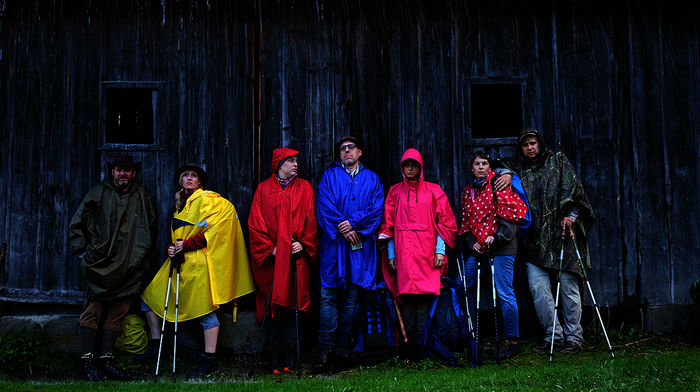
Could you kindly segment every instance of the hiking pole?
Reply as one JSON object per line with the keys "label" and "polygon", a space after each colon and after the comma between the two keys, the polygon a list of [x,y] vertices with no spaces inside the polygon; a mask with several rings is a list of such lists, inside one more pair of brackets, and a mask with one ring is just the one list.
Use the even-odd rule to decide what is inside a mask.
{"label": "hiking pole", "polygon": [[394,306],[398,321],[402,338],[403,338],[403,343],[407,343],[408,341],[407,334],[405,328],[405,326],[402,315],[396,300],[390,292],[390,294],[392,298],[392,302]]}
{"label": "hiking pole", "polygon": [[169,300],[170,290],[174,265],[172,258],[171,259],[167,285],[166,292],[162,322],[161,333],[159,341],[159,345],[157,361],[155,373],[154,378],[154,382],[158,382],[159,373],[159,369],[163,344],[163,339],[165,332],[165,326]]}
{"label": "hiking pole", "polygon": [[299,313],[298,294],[297,287],[298,289],[297,274],[297,265],[296,265],[298,257],[293,255],[290,258],[290,264],[293,271],[294,283],[295,310],[296,342],[296,352],[297,360],[296,364],[297,368],[297,378],[300,379],[301,377],[300,349],[299,326]]}
{"label": "hiking pole", "polygon": [[495,354],[497,363],[500,363],[500,358],[498,354],[499,343],[498,336],[498,321],[497,302],[496,291],[495,276],[494,259],[492,256],[489,260],[491,272],[492,291],[494,314],[495,341],[496,346],[495,350]]}
{"label": "hiking pole", "polygon": [[613,359],[615,358],[614,351],[612,347],[607,333],[599,310],[599,306],[595,299],[589,280],[587,276],[586,269],[581,258],[576,242],[573,232],[571,234],[572,240],[581,269],[583,273],[584,279],[588,288],[590,294],[599,320],[607,343],[609,348],[609,351]]}
{"label": "hiking pole", "polygon": [[458,269],[458,273],[461,281],[464,293],[465,301],[465,306],[466,310],[465,314],[467,319],[469,333],[474,337],[474,332],[470,314],[468,299],[467,293],[468,293],[467,285],[466,280],[466,266],[460,264],[464,263],[464,259],[463,254],[460,262],[460,257],[457,257],[456,261]]}
{"label": "hiking pole", "polygon": [[182,261],[184,261],[184,256],[179,254],[176,258],[177,265],[176,268],[176,280],[175,303],[175,318],[174,322],[173,345],[173,353],[172,376],[172,382],[176,382],[176,358],[177,344],[178,322],[179,296],[180,269]]}
{"label": "hiking pole", "polygon": [[475,346],[477,352],[476,357],[478,361],[479,337],[479,323],[480,301],[480,285],[481,279],[480,281],[481,271],[481,258],[476,256],[477,264],[477,281],[476,304],[476,310],[475,321],[476,325],[475,330]]}
{"label": "hiking pole", "polygon": [[557,317],[557,313],[559,309],[559,303],[561,283],[561,278],[563,259],[564,249],[564,245],[565,233],[562,233],[562,244],[560,254],[560,258],[558,271],[557,278],[557,286],[556,291],[555,308],[553,314],[552,331],[550,345],[549,362],[552,363],[553,356],[556,326]]}
{"label": "hiking pole", "polygon": [[273,277],[270,288],[270,292],[267,299],[263,317],[261,324],[261,327],[258,339],[257,349],[256,349],[252,363],[248,373],[248,377],[252,377],[254,368],[257,363],[258,354],[261,350],[261,346],[263,341],[264,333],[264,328],[270,306],[274,283],[274,274]]}

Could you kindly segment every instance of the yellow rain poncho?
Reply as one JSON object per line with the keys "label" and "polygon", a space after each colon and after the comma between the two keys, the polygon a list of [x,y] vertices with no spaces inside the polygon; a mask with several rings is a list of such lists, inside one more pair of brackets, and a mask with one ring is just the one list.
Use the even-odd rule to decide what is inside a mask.
{"label": "yellow rain poncho", "polygon": [[[255,287],[248,258],[245,242],[235,207],[227,200],[215,192],[198,189],[187,200],[183,210],[175,213],[171,225],[171,239],[173,243],[204,233],[207,244],[205,248],[184,253],[184,262],[181,266],[180,277],[178,321],[185,321],[205,315],[215,310],[222,304],[254,291]],[[169,257],[144,292],[141,297],[155,313],[162,317],[171,262]],[[175,318],[175,275],[171,284],[167,320],[172,322]]]}

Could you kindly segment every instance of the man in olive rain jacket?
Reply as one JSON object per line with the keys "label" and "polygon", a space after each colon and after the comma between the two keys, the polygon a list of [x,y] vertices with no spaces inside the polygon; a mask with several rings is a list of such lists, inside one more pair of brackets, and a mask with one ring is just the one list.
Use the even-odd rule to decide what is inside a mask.
{"label": "man in olive rain jacket", "polygon": [[[86,301],[79,321],[79,333],[82,366],[85,378],[92,381],[101,381],[107,379],[125,380],[129,377],[116,366],[112,354],[117,336],[121,331],[124,319],[128,313],[133,298],[140,293],[148,267],[149,253],[152,245],[156,216],[149,194],[133,180],[141,167],[141,162],[135,162],[131,156],[123,155],[109,163],[109,178],[91,189],[81,203],[70,223],[69,243],[72,253],[79,256],[81,270],[88,287]],[[99,345],[95,343],[99,332]]]}

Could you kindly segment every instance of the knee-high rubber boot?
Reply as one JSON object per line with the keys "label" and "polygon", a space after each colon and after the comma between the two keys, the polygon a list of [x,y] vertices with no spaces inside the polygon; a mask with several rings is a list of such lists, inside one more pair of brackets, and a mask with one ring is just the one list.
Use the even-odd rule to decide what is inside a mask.
{"label": "knee-high rubber boot", "polygon": [[131,377],[118,367],[114,358],[113,353],[116,340],[119,334],[119,332],[108,330],[103,330],[101,334],[101,346],[99,362],[101,366],[102,370],[109,379],[122,381],[127,380]]}
{"label": "knee-high rubber boot", "polygon": [[97,365],[95,358],[93,354],[96,332],[94,329],[80,326],[79,329],[79,340],[81,353],[81,366],[84,379],[91,381],[104,381],[108,379],[102,372]]}
{"label": "knee-high rubber boot", "polygon": [[95,344],[96,330],[91,328],[84,327],[80,326],[79,329],[79,341],[81,353],[84,355],[93,353]]}

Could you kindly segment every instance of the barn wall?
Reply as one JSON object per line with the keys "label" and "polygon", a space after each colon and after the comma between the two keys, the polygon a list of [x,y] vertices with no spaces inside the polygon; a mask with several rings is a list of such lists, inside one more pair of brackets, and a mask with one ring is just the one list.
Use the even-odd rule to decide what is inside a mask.
{"label": "barn wall", "polygon": [[[151,192],[159,208],[159,245],[165,242],[174,186],[171,174],[178,165],[191,161],[204,164],[211,175],[210,187],[233,201],[245,223],[256,184],[270,175],[269,160],[274,147],[285,146],[301,150],[302,175],[315,185],[332,160],[332,144],[342,135],[353,134],[365,140],[363,162],[380,176],[386,187],[400,180],[398,162],[404,149],[417,146],[424,155],[426,178],[443,186],[458,214],[457,196],[471,177],[463,162],[472,149],[469,83],[474,79],[523,82],[523,125],[542,128],[547,145],[567,154],[581,177],[599,219],[589,239],[594,266],[590,276],[599,301],[606,306],[624,303],[659,305],[690,303],[688,287],[700,274],[697,195],[700,76],[699,14],[649,1],[618,2],[611,6],[596,1],[554,2],[527,7],[516,1],[461,2],[393,1],[144,1],[109,0],[97,2],[2,1],[0,8],[0,124],[5,143],[0,145],[0,184],[7,193],[0,201],[0,233],[8,245],[0,296],[24,300],[76,301],[84,288],[75,257],[67,252],[67,225],[85,192],[105,175],[105,162],[114,151],[102,147],[101,83],[105,81],[158,81],[158,131],[156,148],[125,146],[145,163],[139,180]],[[157,268],[163,251],[158,247],[153,263]],[[513,145],[496,151],[501,154],[515,151]]]}
{"label": "barn wall", "polygon": [[[206,167],[211,179],[209,188],[221,193],[240,208],[244,223],[254,189],[252,79],[248,20],[253,18],[253,10],[243,4],[234,8],[230,2],[205,3],[169,2],[162,8],[160,2],[122,1],[53,3],[38,2],[7,2],[2,15],[2,86],[5,96],[2,106],[3,132],[9,142],[2,147],[2,184],[4,189],[15,189],[2,202],[2,234],[9,245],[2,284],[6,297],[32,301],[78,301],[84,289],[76,257],[68,253],[68,224],[82,198],[90,188],[107,177],[106,164],[118,151],[125,149],[143,162],[143,170],[136,179],[152,194],[159,216],[159,245],[166,244],[175,188],[172,176],[177,166],[194,161]],[[159,81],[156,146],[125,145],[114,148],[104,146],[102,109],[104,81]],[[153,270],[163,261],[162,246],[158,246],[153,255]]]}

